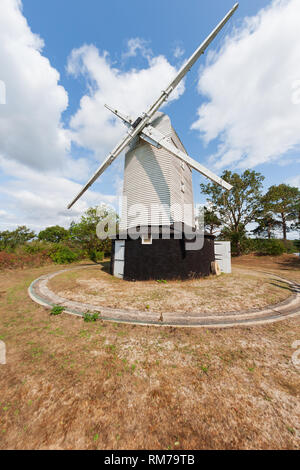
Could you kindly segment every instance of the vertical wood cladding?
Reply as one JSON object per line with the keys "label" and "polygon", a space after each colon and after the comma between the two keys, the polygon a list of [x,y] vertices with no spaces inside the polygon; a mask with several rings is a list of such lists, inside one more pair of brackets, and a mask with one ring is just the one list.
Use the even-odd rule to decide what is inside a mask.
{"label": "vertical wood cladding", "polygon": [[[153,240],[152,245],[143,245],[141,239],[137,240],[127,239],[125,246],[125,262],[124,279],[132,281],[166,279],[164,280],[197,278],[210,275],[210,270],[211,262],[215,261],[214,244],[214,237],[206,235],[203,249],[196,251],[185,251],[185,241],[172,238],[168,240],[159,239]],[[111,266],[111,274],[113,271],[113,260]],[[113,244],[113,253],[114,251],[114,242]]]}

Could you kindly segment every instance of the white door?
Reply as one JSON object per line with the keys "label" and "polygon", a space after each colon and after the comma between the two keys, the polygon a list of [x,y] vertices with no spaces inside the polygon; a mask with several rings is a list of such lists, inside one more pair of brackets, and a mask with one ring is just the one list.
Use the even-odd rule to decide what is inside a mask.
{"label": "white door", "polygon": [[124,275],[125,252],[125,240],[116,240],[115,243],[115,249],[114,270],[114,276],[123,279]]}
{"label": "white door", "polygon": [[232,273],[231,272],[231,243],[229,242],[220,242],[216,241],[215,244],[215,257],[216,261],[220,264],[221,272],[228,274]]}

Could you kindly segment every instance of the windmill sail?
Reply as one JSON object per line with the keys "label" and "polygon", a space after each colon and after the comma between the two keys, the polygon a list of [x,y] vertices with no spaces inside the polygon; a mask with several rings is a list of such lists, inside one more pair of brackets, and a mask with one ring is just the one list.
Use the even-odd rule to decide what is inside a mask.
{"label": "windmill sail", "polygon": [[[152,139],[155,143],[171,153],[176,157],[187,164],[192,168],[211,180],[223,188],[229,191],[232,189],[232,185],[231,185],[208,169],[177,148],[169,142],[163,134],[152,126],[148,126],[146,127],[140,137],[149,142],[147,138]],[[145,139],[144,134],[146,137]]]}
{"label": "windmill sail", "polygon": [[[168,151],[176,157],[182,161],[186,163],[192,168],[223,188],[229,191],[232,189],[232,186],[224,180],[202,165],[172,144],[167,136],[166,136],[156,128],[151,125],[147,125],[140,134],[140,137],[146,142],[158,148],[163,148]],[[110,111],[122,120],[125,125],[129,126],[132,121],[130,117],[112,108],[107,105],[105,105]]]}
{"label": "windmill sail", "polygon": [[148,117],[152,117],[154,114],[162,105],[183,79],[188,72],[195,63],[205,51],[233,15],[239,6],[239,3],[236,3],[233,8],[232,8],[218,25],[182,67],[176,76],[154,104],[150,107],[146,114]]}
{"label": "windmill sail", "polygon": [[[183,66],[167,88],[162,93],[158,99],[152,104],[146,113],[145,113],[135,121],[129,121],[130,127],[127,134],[100,166],[93,176],[69,205],[69,210],[75,203],[99,177],[113,162],[137,136],[142,134],[144,129],[148,126],[155,114],[183,79],[188,72],[229,20],[237,9],[240,4],[236,3],[223,19]],[[218,178],[209,171],[204,168],[200,169],[200,164],[194,165],[198,162],[194,162],[193,168],[197,169],[200,173],[204,174],[214,180],[211,176]],[[148,143],[150,137],[145,130],[144,137]],[[226,183],[223,187],[231,186]],[[119,116],[126,122],[126,118]],[[180,158],[178,155],[171,151],[176,156]]]}

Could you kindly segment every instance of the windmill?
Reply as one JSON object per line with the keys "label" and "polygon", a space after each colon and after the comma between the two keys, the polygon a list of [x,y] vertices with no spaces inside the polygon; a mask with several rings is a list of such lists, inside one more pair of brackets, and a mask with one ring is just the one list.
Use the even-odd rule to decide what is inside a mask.
{"label": "windmill", "polygon": [[[186,278],[193,276],[197,277],[210,274],[211,262],[215,260],[214,247],[214,237],[205,236],[203,249],[187,249],[187,242],[183,233],[180,237],[174,228],[176,223],[186,224],[187,220],[184,208],[193,206],[192,171],[193,169],[230,192],[232,186],[189,156],[172,126],[169,117],[158,111],[172,93],[236,11],[239,5],[237,3],[193,54],[180,70],[177,75],[145,113],[135,119],[115,109],[105,106],[127,126],[128,132],[113,150],[67,208],[70,209],[115,160],[126,149],[123,196],[127,206],[122,210],[123,230],[131,230],[138,229],[140,236],[137,238],[117,239],[113,241],[111,269],[113,275],[127,280]],[[141,206],[147,209],[136,219],[136,213],[133,219],[131,209]],[[169,227],[171,235],[167,240],[163,234],[163,227]],[[194,224],[193,209],[188,216],[192,227]]]}

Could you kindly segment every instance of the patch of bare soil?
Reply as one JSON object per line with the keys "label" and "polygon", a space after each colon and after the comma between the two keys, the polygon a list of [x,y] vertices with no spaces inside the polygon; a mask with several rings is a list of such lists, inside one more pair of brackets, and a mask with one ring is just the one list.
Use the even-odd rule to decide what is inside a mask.
{"label": "patch of bare soil", "polygon": [[233,267],[233,274],[186,281],[167,281],[162,280],[142,282],[128,282],[114,278],[107,271],[107,264],[103,263],[102,265],[87,269],[78,270],[61,274],[49,281],[49,287],[61,297],[71,300],[106,307],[122,309],[149,311],[162,313],[166,312],[215,314],[225,312],[232,312],[257,308],[257,309],[283,301],[291,295],[291,289],[288,284],[264,273],[246,270],[237,267]]}
{"label": "patch of bare soil", "polygon": [[[52,267],[0,273],[0,339],[5,341],[7,349],[7,365],[0,365],[0,449],[231,449],[300,449],[300,369],[292,360],[294,342],[300,339],[300,320],[296,319],[265,326],[224,330],[160,328],[98,322],[85,324],[82,319],[62,314],[52,318],[48,311],[31,301],[27,294],[27,288],[31,281],[44,273],[57,270]],[[273,270],[286,277],[293,276],[286,266],[282,269],[265,258],[260,263],[261,270]],[[239,261],[239,266],[250,270],[252,261]]]}

